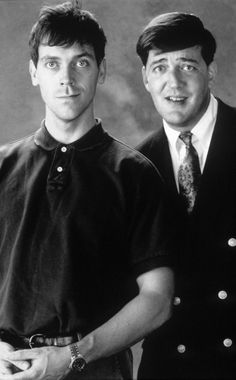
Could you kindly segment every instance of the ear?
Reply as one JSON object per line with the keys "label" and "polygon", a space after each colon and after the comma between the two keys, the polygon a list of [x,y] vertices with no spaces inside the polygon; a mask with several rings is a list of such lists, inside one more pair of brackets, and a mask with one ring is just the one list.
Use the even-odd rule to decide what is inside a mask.
{"label": "ear", "polygon": [[106,74],[106,60],[104,57],[103,59],[99,66],[98,82],[99,84],[103,84],[105,80]]}
{"label": "ear", "polygon": [[214,61],[210,63],[208,67],[208,71],[209,85],[211,86],[213,83],[216,77],[217,73],[217,65],[215,61]]}
{"label": "ear", "polygon": [[144,65],[142,68],[142,76],[144,85],[147,91],[150,92],[149,88],[149,84],[146,72],[146,68]]}
{"label": "ear", "polygon": [[37,86],[38,85],[37,70],[32,60],[30,60],[29,65],[29,70],[31,78],[31,79],[33,86]]}

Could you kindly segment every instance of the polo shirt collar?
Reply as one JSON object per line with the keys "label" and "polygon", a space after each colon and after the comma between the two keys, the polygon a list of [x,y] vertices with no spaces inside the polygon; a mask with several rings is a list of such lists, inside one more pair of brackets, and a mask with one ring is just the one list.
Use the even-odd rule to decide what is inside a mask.
{"label": "polo shirt collar", "polygon": [[81,150],[85,150],[90,149],[98,145],[101,145],[108,136],[102,127],[101,120],[96,119],[96,123],[90,130],[77,140],[69,144],[64,144],[55,140],[48,131],[45,125],[44,120],[41,125],[41,128],[37,130],[34,137],[34,141],[37,146],[39,146],[45,150],[50,151],[54,149],[59,145],[70,146],[76,149]]}

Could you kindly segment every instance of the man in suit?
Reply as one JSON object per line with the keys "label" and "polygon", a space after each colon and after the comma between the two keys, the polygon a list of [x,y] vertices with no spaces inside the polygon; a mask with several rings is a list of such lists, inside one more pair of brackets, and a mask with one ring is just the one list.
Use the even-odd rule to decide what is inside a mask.
{"label": "man in suit", "polygon": [[210,89],[216,74],[216,66],[214,59],[216,44],[214,37],[204,26],[199,18],[191,14],[173,12],[155,17],[146,27],[139,38],[137,45],[137,52],[143,63],[142,74],[145,87],[151,96],[157,111],[163,119],[163,125],[137,148],[154,163],[165,180],[174,212],[176,226],[179,230],[179,256],[176,262],[176,290],[173,306],[173,317],[144,341],[142,358],[139,370],[139,379],[236,379],[236,288],[235,284],[236,256],[236,110],[214,97]]}

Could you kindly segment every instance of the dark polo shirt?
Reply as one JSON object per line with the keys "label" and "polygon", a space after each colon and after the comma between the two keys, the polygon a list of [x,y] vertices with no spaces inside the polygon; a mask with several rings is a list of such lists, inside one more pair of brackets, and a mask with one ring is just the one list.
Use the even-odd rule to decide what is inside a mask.
{"label": "dark polo shirt", "polygon": [[136,291],[134,277],[152,268],[169,264],[170,260],[167,232],[168,227],[165,213],[161,179],[151,163],[138,152],[108,135],[99,123],[81,138],[69,145],[58,143],[43,125],[36,134],[0,148],[0,328],[21,335],[40,333],[51,335],[68,334],[75,331],[87,333],[111,317],[135,295]]}

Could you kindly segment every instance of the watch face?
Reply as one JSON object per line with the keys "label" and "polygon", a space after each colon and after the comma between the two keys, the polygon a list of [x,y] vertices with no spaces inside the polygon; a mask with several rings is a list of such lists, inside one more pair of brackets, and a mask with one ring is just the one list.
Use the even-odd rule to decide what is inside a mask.
{"label": "watch face", "polygon": [[86,366],[86,362],[84,358],[80,357],[78,357],[74,359],[71,365],[71,367],[73,370],[81,372],[85,367]]}

